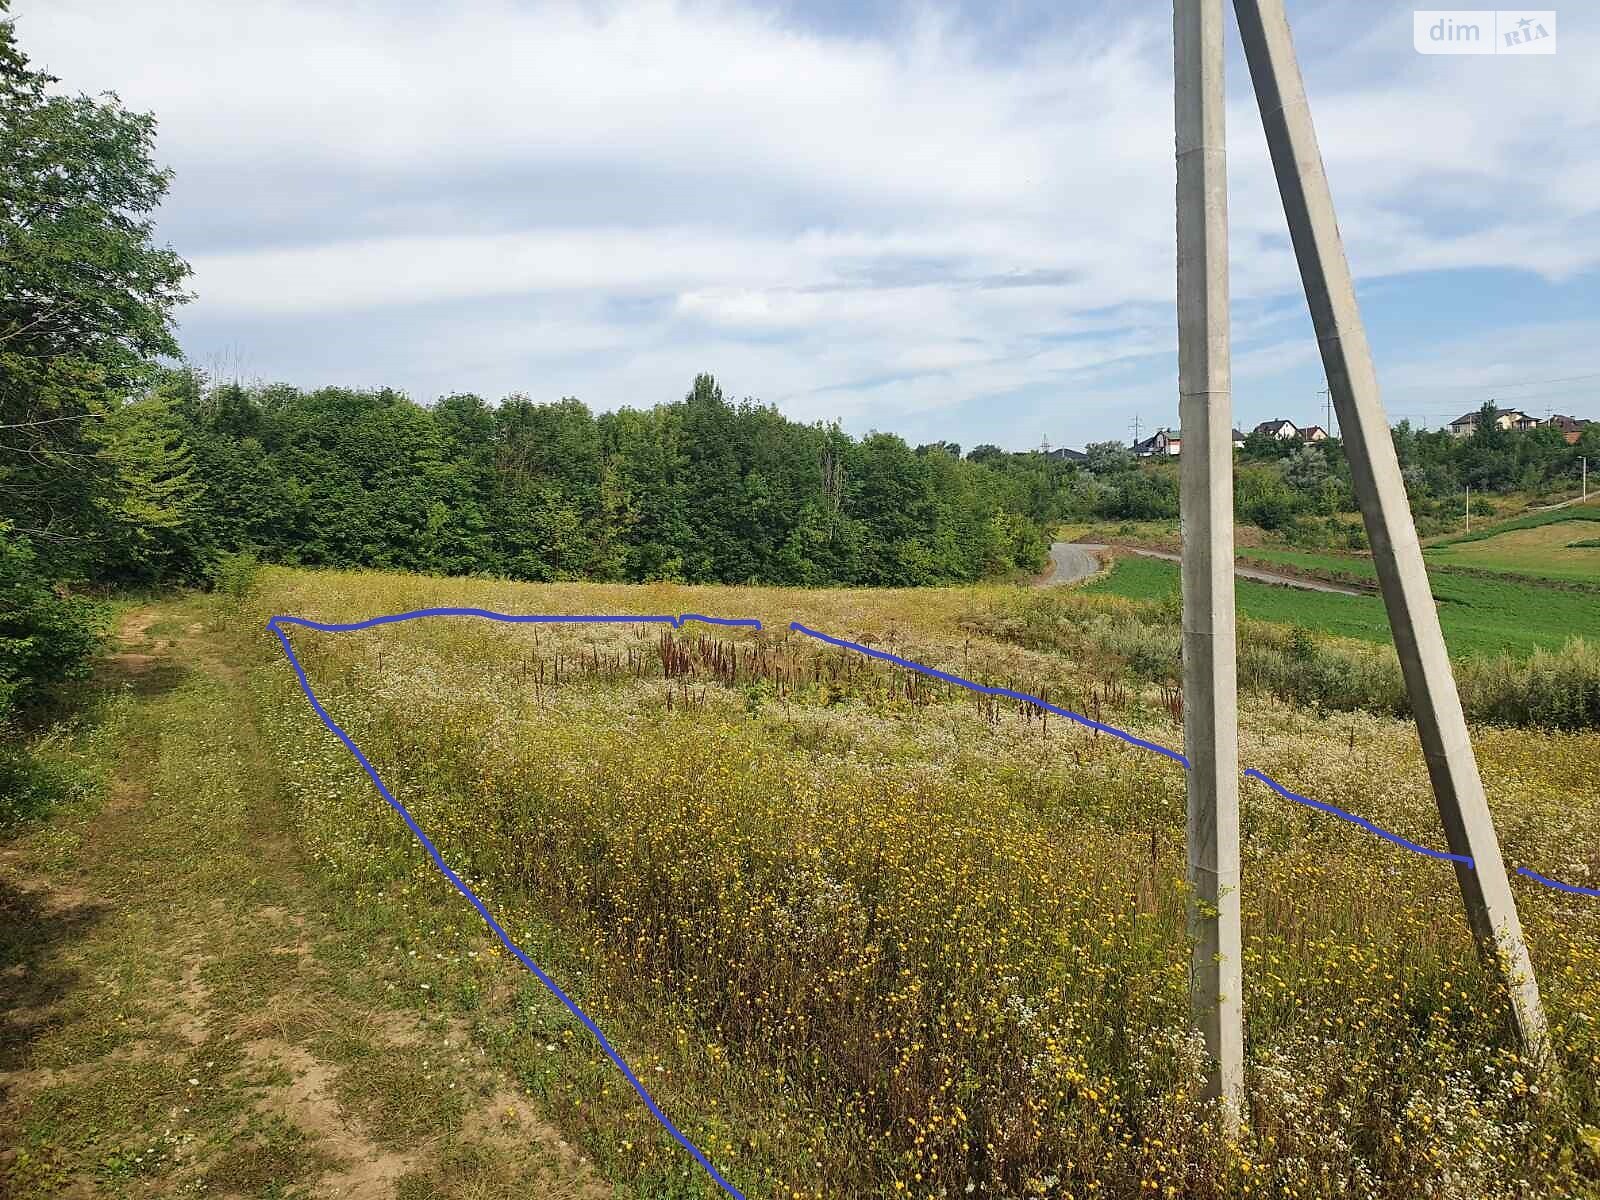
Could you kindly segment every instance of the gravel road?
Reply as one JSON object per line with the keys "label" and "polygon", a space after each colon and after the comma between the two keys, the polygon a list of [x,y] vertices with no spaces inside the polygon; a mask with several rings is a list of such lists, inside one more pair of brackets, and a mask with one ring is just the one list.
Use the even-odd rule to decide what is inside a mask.
{"label": "gravel road", "polygon": [[1060,542],[1051,544],[1050,553],[1053,569],[1051,573],[1041,581],[1041,586],[1052,586],[1077,582],[1094,574],[1099,568],[1100,562],[1096,551],[1104,550],[1104,546]]}
{"label": "gravel road", "polygon": [[[1073,583],[1088,577],[1099,569],[1100,556],[1109,548],[1103,544],[1081,543],[1053,543],[1049,552],[1055,569],[1041,581],[1041,587]],[[1327,593],[1354,596],[1366,594],[1358,590],[1326,582],[1293,577],[1255,568],[1235,565],[1236,576],[1261,582]],[[1180,561],[1178,553],[1123,547],[1124,551],[1147,557],[1176,562]]]}

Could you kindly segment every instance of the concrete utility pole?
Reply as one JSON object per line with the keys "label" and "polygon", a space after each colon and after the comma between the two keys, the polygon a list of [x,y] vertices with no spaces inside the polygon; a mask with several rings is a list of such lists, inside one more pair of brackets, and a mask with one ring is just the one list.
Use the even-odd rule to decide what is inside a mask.
{"label": "concrete utility pole", "polygon": [[1524,1054],[1547,1066],[1548,1042],[1539,993],[1448,658],[1364,330],[1282,0],[1235,0],[1235,10],[1278,184],[1323,361],[1345,439],[1354,484],[1447,841],[1453,853],[1470,857],[1473,865],[1455,864],[1458,881],[1478,947],[1509,988],[1512,1023]]}
{"label": "concrete utility pole", "polygon": [[1237,1132],[1243,1101],[1242,961],[1232,467],[1223,0],[1174,0],[1179,402],[1183,448],[1181,467],[1183,681],[1188,823],[1189,930],[1192,943],[1191,1004],[1212,1061],[1207,1095],[1221,1099],[1228,1132]]}

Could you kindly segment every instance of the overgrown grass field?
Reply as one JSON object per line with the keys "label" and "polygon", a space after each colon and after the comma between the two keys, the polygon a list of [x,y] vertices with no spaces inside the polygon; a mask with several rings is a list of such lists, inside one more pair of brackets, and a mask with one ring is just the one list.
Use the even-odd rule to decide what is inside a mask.
{"label": "overgrown grass field", "polygon": [[[524,998],[485,1041],[609,1175],[637,1196],[712,1196],[715,1185],[662,1133],[579,1027],[501,956],[463,949],[475,921],[307,706],[261,623],[274,611],[336,622],[442,604],[542,613],[705,613],[762,618],[764,633],[641,625],[513,627],[447,617],[339,635],[292,633],[319,695],[449,859],[613,1038],[681,1127],[750,1196],[1496,1196],[1594,1194],[1600,1165],[1600,902],[1514,884],[1548,1005],[1564,1090],[1541,1089],[1506,1037],[1500,1000],[1475,958],[1450,869],[1244,784],[1245,912],[1250,1111],[1242,1143],[1219,1143],[1200,1095],[1201,1051],[1187,1031],[1183,771],[1170,761],[1011,702],[993,702],[789,633],[789,620],[983,681],[1006,682],[1166,745],[1182,744],[1172,693],[1096,662],[986,634],[1039,618],[1038,597],[1009,587],[878,592],[494,583],[272,570],[229,619],[255,655],[254,675],[306,843],[334,881],[370,914],[374,947],[444,945],[427,997],[473,1008],[510,980]],[[1408,724],[1360,712],[1337,717],[1246,696],[1241,757],[1293,790],[1355,811],[1425,845],[1443,844],[1420,753]],[[1600,735],[1484,729],[1477,746],[1509,861],[1580,883],[1600,879],[1600,800],[1593,773]],[[1082,596],[1097,621],[1126,618],[1128,601]]]}

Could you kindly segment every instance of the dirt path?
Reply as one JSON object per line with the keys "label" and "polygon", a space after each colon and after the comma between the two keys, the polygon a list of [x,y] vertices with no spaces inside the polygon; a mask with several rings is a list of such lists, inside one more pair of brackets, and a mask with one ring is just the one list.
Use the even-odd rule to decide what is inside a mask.
{"label": "dirt path", "polygon": [[122,620],[119,648],[100,669],[102,698],[78,731],[51,749],[59,767],[99,786],[79,786],[43,823],[0,845],[0,1196],[475,1197],[599,1198],[614,1194],[473,1045],[462,1022],[389,1007],[383,966],[359,932],[337,927],[296,846],[244,683],[193,606],[176,603],[138,610]]}
{"label": "dirt path", "polygon": [[1102,547],[1083,544],[1056,542],[1049,548],[1052,570],[1039,581],[1040,586],[1066,585],[1078,582],[1095,574],[1100,568],[1101,561],[1097,553]]}
{"label": "dirt path", "polygon": [[1556,510],[1571,506],[1587,503],[1586,495],[1579,495],[1560,502],[1544,505],[1531,505],[1528,511],[1537,512],[1544,512]]}
{"label": "dirt path", "polygon": [[[1042,586],[1072,583],[1088,577],[1098,571],[1100,558],[1110,547],[1104,544],[1084,543],[1054,543],[1051,548],[1051,557],[1056,569],[1040,582]],[[1235,565],[1236,577],[1267,583],[1326,593],[1354,596],[1367,594],[1355,589],[1322,581],[1291,576],[1257,568]],[[1180,562],[1180,555],[1171,552],[1119,546],[1119,550],[1165,561]]]}

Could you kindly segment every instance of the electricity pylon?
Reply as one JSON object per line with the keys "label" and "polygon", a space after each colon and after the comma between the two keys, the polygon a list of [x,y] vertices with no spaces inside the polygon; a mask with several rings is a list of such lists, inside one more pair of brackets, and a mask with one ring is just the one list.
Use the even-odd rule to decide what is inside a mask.
{"label": "electricity pylon", "polygon": [[[1243,1046],[1238,901],[1239,856],[1228,319],[1222,20],[1222,0],[1174,0],[1178,263],[1179,385],[1184,437],[1183,518],[1185,737],[1189,767],[1189,856],[1195,945],[1191,991],[1196,1017],[1212,1058],[1210,1087],[1234,1122],[1243,1105]],[[1485,960],[1507,989],[1512,1027],[1524,1054],[1544,1068],[1549,1065],[1549,1045],[1539,993],[1444,641],[1374,369],[1282,0],[1233,0],[1284,210],[1424,756],[1472,931]]]}

